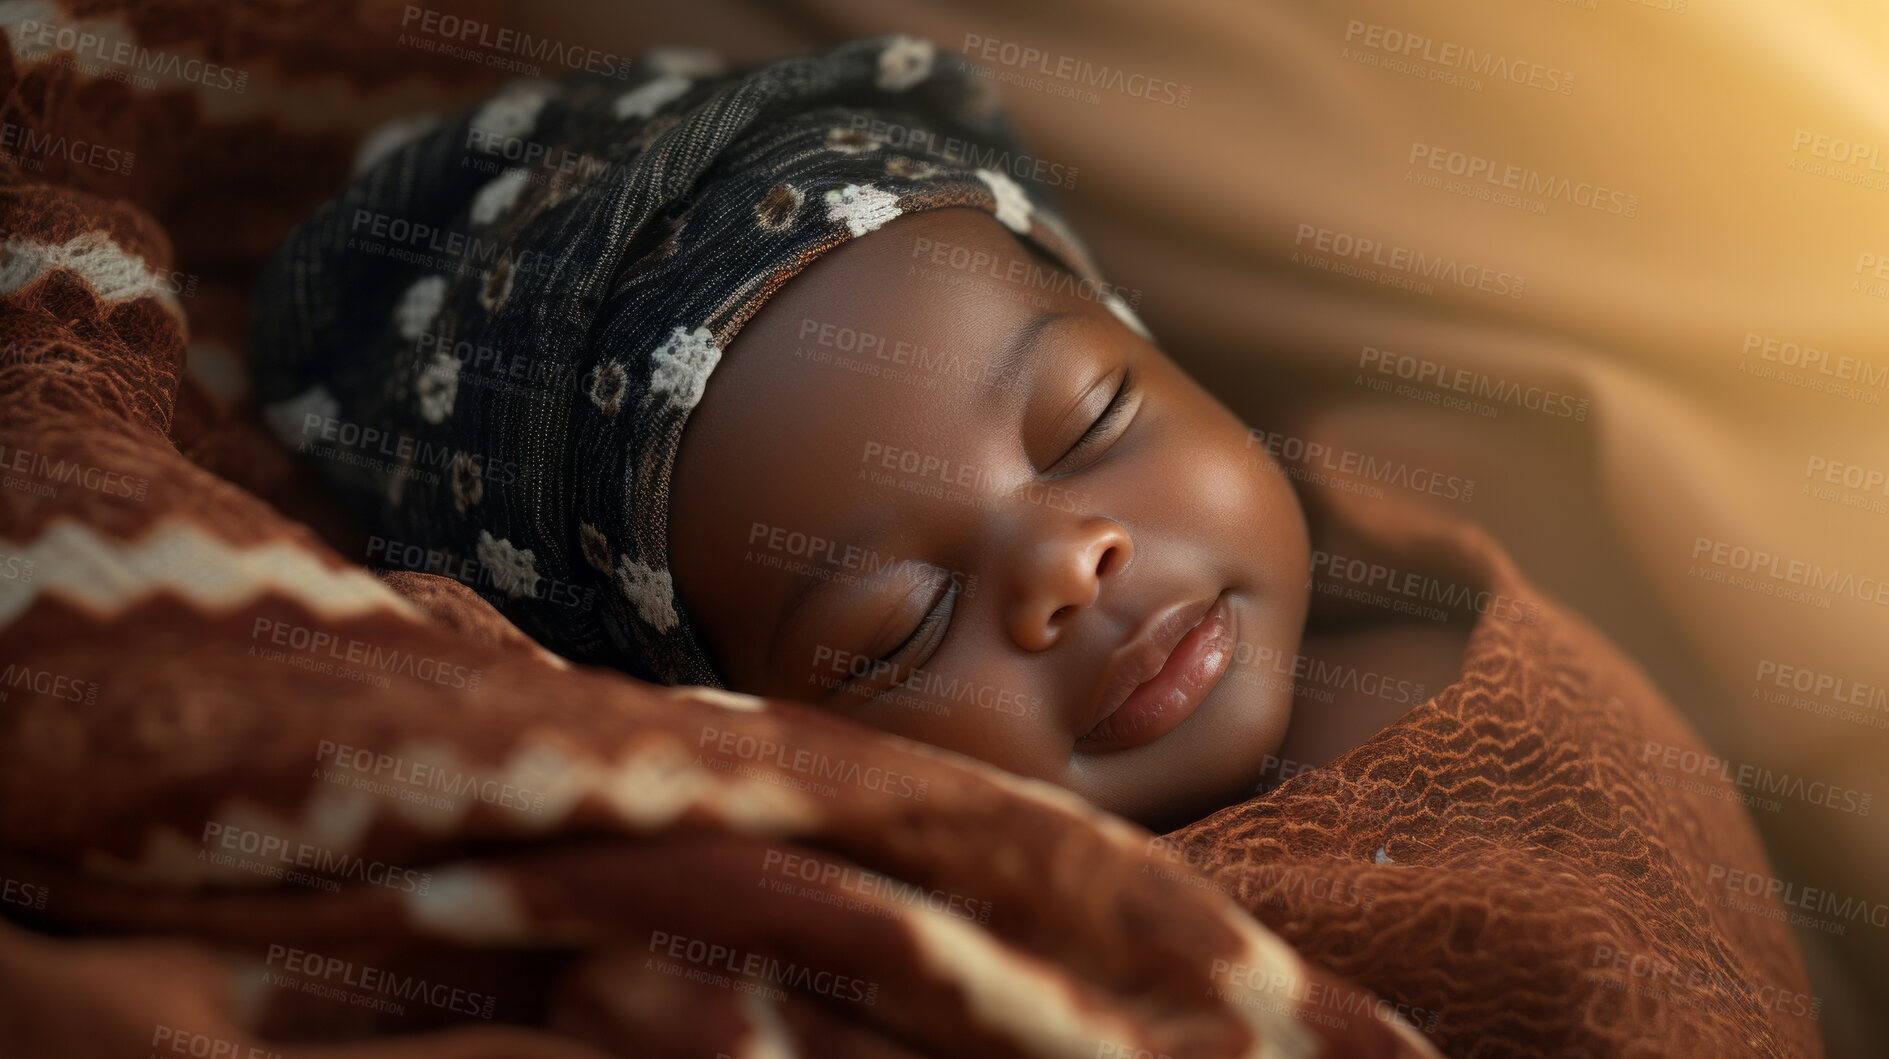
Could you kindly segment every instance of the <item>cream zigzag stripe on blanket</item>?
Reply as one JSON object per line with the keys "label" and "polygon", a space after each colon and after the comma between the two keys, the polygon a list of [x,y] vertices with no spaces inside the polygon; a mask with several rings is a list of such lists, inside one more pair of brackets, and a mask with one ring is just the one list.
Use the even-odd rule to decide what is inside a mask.
{"label": "cream zigzag stripe on blanket", "polygon": [[[1032,956],[1011,948],[979,927],[921,904],[900,905],[899,921],[905,925],[921,962],[931,974],[954,984],[981,1025],[1018,1043],[1028,1054],[1066,1059],[1093,1059],[1105,1044],[1133,1041],[1139,1036],[1117,1013],[1083,1007],[1060,972]],[[529,943],[536,930],[503,880],[474,869],[448,869],[440,873],[427,893],[405,896],[413,919],[443,935],[468,944]],[[1315,1054],[1311,1036],[1291,1019],[1292,1004],[1288,1001],[1251,1020],[1258,1024],[1260,1040],[1249,1059],[1304,1059]],[[758,1039],[776,1051],[740,1053],[793,1056],[790,1038],[775,1020],[761,1016],[750,1024]],[[1282,942],[1275,942],[1296,970],[1298,963]]]}
{"label": "cream zigzag stripe on blanket", "polygon": [[[1030,956],[1010,950],[981,930],[958,919],[921,905],[904,909],[902,917],[918,950],[918,959],[931,974],[954,982],[980,1026],[1003,1032],[1030,1054],[1064,1059],[1093,1059],[1110,1042],[1118,1046],[1138,1039],[1128,1024],[1110,1013],[1081,1010],[1068,982]],[[1273,1009],[1244,1012],[1256,1026],[1258,1040],[1248,1059],[1311,1059],[1318,1047],[1307,1030],[1293,1020],[1289,1003]]]}
{"label": "cream zigzag stripe on blanket", "polygon": [[143,257],[126,251],[101,230],[94,230],[57,244],[41,242],[24,235],[13,235],[0,245],[0,296],[16,294],[54,269],[66,269],[86,280],[101,301],[116,303],[154,296],[171,314],[183,320],[183,310],[168,285],[168,278],[148,267]]}
{"label": "cream zigzag stripe on blanket", "polygon": [[[442,836],[453,834],[477,801],[507,812],[497,815],[520,835],[547,833],[563,824],[572,810],[588,796],[600,800],[636,833],[655,834],[672,827],[692,809],[738,833],[778,837],[808,833],[820,827],[822,809],[809,794],[770,782],[769,776],[716,771],[694,761],[684,741],[666,734],[639,741],[611,760],[549,734],[525,737],[517,751],[496,767],[464,759],[448,741],[404,741],[390,750],[390,758],[452,782],[471,780],[468,792],[431,800],[407,799],[406,793],[425,793],[423,786],[389,782],[374,790],[335,781],[325,773],[333,770],[343,779],[366,778],[323,757],[318,743],[308,747],[311,773],[300,809],[285,813],[236,794],[219,803],[208,821],[315,847],[334,855],[357,855],[373,822],[389,817]],[[84,869],[99,877],[138,885],[187,889],[209,882],[267,887],[275,881],[205,857],[202,836],[160,822],[149,829],[141,849],[129,859],[102,848],[84,853]],[[420,917],[449,937],[488,942],[512,920],[491,916],[470,923],[453,923],[450,907],[432,906]],[[465,899],[464,890],[447,896]],[[497,899],[484,902],[489,912]]]}
{"label": "cream zigzag stripe on blanket", "polygon": [[[1012,949],[979,928],[920,904],[899,907],[900,916],[927,971],[955,984],[982,1026],[1004,1033],[1033,1055],[1091,1059],[1109,1045],[1124,1046],[1139,1036],[1113,1013],[1082,1009],[1066,980],[1035,958]],[[477,868],[459,866],[437,871],[430,890],[405,896],[412,921],[464,944],[524,944],[540,937],[506,880]],[[1233,926],[1246,940],[1247,950],[1240,960],[1268,984],[1237,999],[1258,1037],[1250,1059],[1312,1059],[1319,1046],[1309,1031],[1294,1018],[1304,984],[1303,967],[1295,953],[1278,938],[1233,911]],[[743,1050],[741,1054],[793,1056],[791,1037],[769,1011],[749,1011],[756,1046],[765,1044],[769,1051]],[[1396,1028],[1420,1055],[1437,1055],[1428,1042],[1402,1025]],[[1275,994],[1265,1000],[1253,996],[1260,991]]]}
{"label": "cream zigzag stripe on blanket", "polygon": [[169,591],[207,610],[230,610],[267,593],[295,599],[326,619],[351,617],[382,609],[416,621],[426,620],[411,603],[364,570],[332,568],[303,546],[280,540],[252,547],[239,547],[208,533],[194,522],[171,520],[161,523],[134,544],[98,536],[87,526],[69,519],[50,524],[38,539],[28,543],[0,540],[0,549],[31,562],[33,579],[0,582],[0,629],[14,621],[42,596],[66,598],[105,616],[116,614],[155,592]]}
{"label": "cream zigzag stripe on blanket", "polygon": [[[31,581],[0,582],[0,628],[22,615],[41,594],[71,598],[112,614],[155,591],[169,590],[208,609],[231,608],[271,590],[289,595],[330,619],[387,608],[415,620],[424,620],[406,600],[363,571],[330,569],[307,550],[281,541],[240,549],[188,522],[169,520],[132,545],[101,538],[83,524],[62,519],[28,546],[0,540],[0,549],[29,560],[36,575]],[[1064,986],[969,927],[922,907],[907,910],[922,957],[936,975],[956,981],[972,1007],[988,1025],[1004,1027],[1034,1053],[1087,1059],[1095,1053],[1095,1032],[1128,1036],[1127,1027],[1079,1010]],[[548,767],[542,758],[516,770],[602,793],[629,819],[651,831],[674,819],[685,806],[706,803],[741,830],[767,833],[809,824],[806,800],[699,773],[682,748],[645,747],[615,768]],[[319,788],[301,828],[253,806],[225,805],[223,815],[269,833],[318,838],[325,847],[351,851],[379,807],[360,792]],[[92,851],[85,864],[95,875],[192,883],[202,874],[196,846],[180,835],[163,832],[138,864],[121,863]],[[1311,1054],[1305,1028],[1294,1023],[1291,1002],[1252,1003],[1239,1003],[1263,1040],[1254,1059],[1282,1059]],[[1274,937],[1227,906],[1228,917],[1246,940],[1250,965],[1274,970],[1253,978],[1273,984],[1300,978],[1298,960]],[[574,801],[571,790],[557,790],[546,823],[558,820]],[[410,748],[415,760],[438,756],[423,749]]]}

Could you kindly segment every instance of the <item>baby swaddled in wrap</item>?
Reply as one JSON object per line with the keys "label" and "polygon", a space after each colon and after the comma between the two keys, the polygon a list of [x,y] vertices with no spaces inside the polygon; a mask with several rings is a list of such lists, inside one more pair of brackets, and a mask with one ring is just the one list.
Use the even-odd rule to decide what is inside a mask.
{"label": "baby swaddled in wrap", "polygon": [[812,701],[866,724],[1051,782],[1159,831],[1171,862],[1213,879],[1306,955],[1377,991],[1449,1054],[1815,1054],[1815,1009],[1784,925],[1726,881],[1769,872],[1750,825],[1727,799],[1673,794],[1640,775],[1643,748],[1696,743],[1641,675],[1598,636],[1533,591],[1486,535],[1415,509],[1295,484],[1266,443],[1166,357],[1031,182],[984,82],[922,40],[865,40],[727,75],[682,52],[653,58],[640,81],[519,82],[465,116],[366,147],[355,180],[285,243],[259,286],[253,358],[264,412],[286,445],[311,454],[372,535],[369,561],[460,578],[553,651],[651,679]]}

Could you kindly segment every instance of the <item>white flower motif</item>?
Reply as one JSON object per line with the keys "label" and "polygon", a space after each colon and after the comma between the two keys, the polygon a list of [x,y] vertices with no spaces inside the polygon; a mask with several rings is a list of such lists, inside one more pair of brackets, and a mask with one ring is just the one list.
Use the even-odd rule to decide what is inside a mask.
{"label": "white flower motif", "polygon": [[308,422],[312,418],[323,420],[332,420],[339,416],[339,404],[325,385],[318,384],[297,396],[264,406],[261,410],[262,417],[276,438],[287,447],[298,450],[308,439],[308,431],[320,432],[319,424]]}
{"label": "white flower motif", "polygon": [[475,195],[470,210],[470,220],[476,224],[492,224],[512,206],[529,181],[530,172],[521,166],[507,170],[487,184]]}
{"label": "white flower motif", "polygon": [[440,424],[453,412],[459,381],[460,363],[450,352],[436,351],[416,379],[415,388],[420,414],[429,424]]}
{"label": "white flower motif", "polygon": [[697,79],[717,76],[725,71],[725,61],[716,53],[707,49],[689,46],[662,46],[649,49],[644,55],[650,66],[662,73]]}
{"label": "white flower motif", "polygon": [[497,539],[487,530],[481,528],[476,548],[477,557],[490,573],[494,586],[505,592],[511,598],[536,594],[537,584],[540,576],[535,569],[535,553],[529,549],[517,549],[507,540]]}
{"label": "white flower motif", "polygon": [[935,47],[930,40],[903,35],[894,38],[880,54],[875,82],[879,89],[890,92],[901,92],[925,80],[932,72],[935,59]]}
{"label": "white flower motif", "polygon": [[691,79],[671,73],[664,73],[656,78],[624,93],[615,100],[613,112],[617,119],[626,120],[631,118],[648,119],[665,105],[687,92],[692,85]]}
{"label": "white flower motif", "polygon": [[548,81],[537,79],[517,79],[507,84],[499,94],[486,103],[470,123],[471,142],[482,145],[484,150],[493,150],[503,145],[499,141],[527,136],[533,131],[540,111],[556,91],[556,86]]}
{"label": "white flower motif", "polygon": [[435,275],[422,278],[414,283],[402,297],[394,312],[395,331],[406,341],[415,341],[431,327],[443,304],[447,283],[446,276]]}
{"label": "white flower motif", "polygon": [[352,172],[358,175],[423,135],[438,125],[440,118],[434,114],[419,114],[397,117],[379,126],[363,137],[357,146]]}
{"label": "white flower motif", "polygon": [[699,401],[709,375],[719,362],[721,351],[706,328],[698,327],[691,332],[677,325],[663,343],[652,354],[652,390],[669,395],[672,404],[684,410],[692,409]]}
{"label": "white flower motif", "polygon": [[618,587],[635,608],[640,617],[659,632],[667,632],[679,622],[675,611],[672,576],[669,570],[651,567],[634,561],[625,555],[619,557],[616,573]]}
{"label": "white flower motif", "polygon": [[975,173],[989,188],[996,201],[996,218],[1012,231],[1022,234],[1029,232],[1032,210],[1031,203],[1020,187],[1006,173],[979,167]]}
{"label": "white flower motif", "polygon": [[849,184],[842,188],[825,192],[824,201],[828,204],[827,219],[832,222],[843,222],[854,237],[861,236],[877,229],[902,214],[897,195],[868,185]]}
{"label": "white flower motif", "polygon": [[1120,320],[1143,339],[1152,341],[1152,335],[1130,306],[1121,298],[1112,291],[1105,294],[1103,301],[1106,307]]}

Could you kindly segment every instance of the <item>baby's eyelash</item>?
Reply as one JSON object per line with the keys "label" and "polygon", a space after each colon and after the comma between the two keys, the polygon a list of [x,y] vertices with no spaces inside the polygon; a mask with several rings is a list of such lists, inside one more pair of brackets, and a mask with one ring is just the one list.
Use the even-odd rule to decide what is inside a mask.
{"label": "baby's eyelash", "polygon": [[1083,453],[1099,439],[1128,408],[1129,400],[1132,396],[1135,379],[1134,371],[1132,367],[1124,369],[1122,380],[1109,403],[1085,432],[1062,458],[1057,461],[1058,466]]}
{"label": "baby's eyelash", "polygon": [[879,659],[883,662],[889,662],[898,657],[912,645],[920,640],[948,611],[946,604],[951,601],[957,589],[956,579],[952,577],[950,585],[940,599],[922,619],[907,638],[885,655]]}
{"label": "baby's eyelash", "polygon": [[948,625],[961,584],[957,575],[950,575],[945,592],[921,620],[910,635],[888,653],[879,657],[871,672],[877,673],[883,665],[892,665],[915,645],[931,639],[937,644],[927,657],[916,664],[907,667],[909,671],[899,680],[865,697],[862,702],[868,702],[907,683],[942,646],[943,632],[934,638],[930,633],[941,623]]}
{"label": "baby's eyelash", "polygon": [[1125,369],[1122,381],[1110,403],[1085,435],[1084,440],[1099,434],[1117,418],[1122,414],[1131,395],[1135,379],[1132,369]]}

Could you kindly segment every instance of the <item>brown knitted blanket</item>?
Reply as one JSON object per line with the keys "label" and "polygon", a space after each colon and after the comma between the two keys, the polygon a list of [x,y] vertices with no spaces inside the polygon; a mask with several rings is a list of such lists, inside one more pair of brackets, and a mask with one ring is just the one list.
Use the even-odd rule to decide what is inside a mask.
{"label": "brown knitted blanket", "polygon": [[343,178],[363,135],[378,121],[489,91],[498,65],[446,54],[423,9],[392,4],[16,6],[0,62],[0,473],[0,1051],[23,1056],[1021,1056],[1818,1055],[1815,1013],[1756,839],[1726,785],[1707,776],[1683,796],[1642,777],[1646,747],[1697,745],[1641,676],[1585,626],[1539,598],[1486,536],[1367,507],[1343,514],[1396,565],[1440,571],[1507,601],[1478,617],[1461,679],[1363,747],[1268,794],[1160,839],[1034,784],[785,703],[661,688],[565,664],[530,643],[463,584],[429,574],[368,572],[366,549],[256,421],[242,373],[246,279],[283,231]]}
{"label": "brown knitted blanket", "polygon": [[1282,761],[1277,789],[1169,834],[1170,857],[1196,869],[1306,956],[1396,1001],[1448,1055],[1821,1055],[1820,1000],[1812,995],[1764,852],[1731,784],[1703,762],[1713,760],[1644,675],[1597,632],[1531,587],[1492,539],[1472,524],[1389,503],[1334,498],[1319,507],[1372,549],[1370,559],[1334,555],[1321,561],[1317,591],[1347,607],[1405,612],[1463,605],[1478,613],[1457,680],[1369,741],[1316,770]]}

